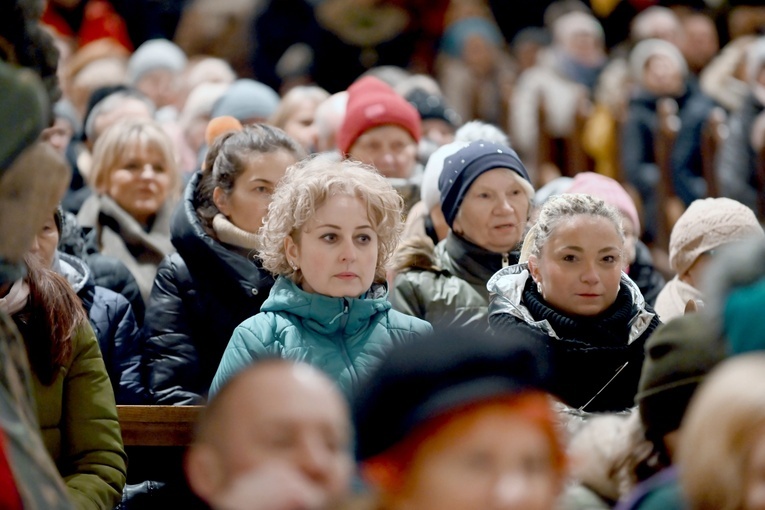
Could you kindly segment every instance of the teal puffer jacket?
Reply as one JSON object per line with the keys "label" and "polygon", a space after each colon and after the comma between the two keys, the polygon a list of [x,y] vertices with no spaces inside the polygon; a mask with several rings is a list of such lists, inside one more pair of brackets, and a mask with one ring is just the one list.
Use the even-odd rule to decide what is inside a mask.
{"label": "teal puffer jacket", "polygon": [[432,329],[429,323],[393,310],[387,299],[387,288],[383,285],[375,285],[361,298],[338,298],[305,292],[287,278],[279,277],[258,314],[246,320],[235,329],[211,386],[211,397],[237,372],[259,359],[266,357],[279,357],[306,362],[326,372],[349,397],[356,392],[360,383],[373,367],[383,359],[387,351],[393,346],[430,333]]}

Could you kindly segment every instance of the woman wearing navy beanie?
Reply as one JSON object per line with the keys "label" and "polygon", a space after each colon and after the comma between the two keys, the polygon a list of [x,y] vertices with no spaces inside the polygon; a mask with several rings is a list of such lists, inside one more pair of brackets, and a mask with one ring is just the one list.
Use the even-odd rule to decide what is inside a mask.
{"label": "woman wearing navy beanie", "polygon": [[518,263],[518,249],[522,240],[534,191],[525,168],[515,151],[504,145],[484,140],[478,140],[468,144],[446,159],[439,180],[441,196],[441,208],[451,232],[430,253],[414,248],[414,244],[403,243],[399,250],[394,264],[398,272],[394,284],[393,305],[395,309],[427,320],[436,328],[440,327],[476,323],[487,326],[488,292],[485,286],[491,276],[500,269]]}

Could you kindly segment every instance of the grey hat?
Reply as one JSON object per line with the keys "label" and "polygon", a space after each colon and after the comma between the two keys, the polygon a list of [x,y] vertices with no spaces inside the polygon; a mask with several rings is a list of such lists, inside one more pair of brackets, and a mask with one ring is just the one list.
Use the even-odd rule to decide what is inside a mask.
{"label": "grey hat", "polygon": [[184,52],[180,47],[168,40],[164,39],[153,39],[143,43],[131,56],[128,63],[127,76],[130,84],[135,85],[145,73],[158,69],[167,69],[179,73],[185,69],[187,62],[187,58]]}
{"label": "grey hat", "polygon": [[211,118],[223,116],[231,116],[243,122],[253,119],[267,119],[273,114],[280,102],[280,96],[272,89],[263,83],[249,79],[241,79],[234,82],[216,102],[213,108]]}

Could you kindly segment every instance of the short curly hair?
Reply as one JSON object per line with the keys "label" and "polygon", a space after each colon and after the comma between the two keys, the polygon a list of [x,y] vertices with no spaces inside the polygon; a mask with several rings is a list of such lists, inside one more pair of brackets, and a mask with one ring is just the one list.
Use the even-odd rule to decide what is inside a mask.
{"label": "short curly hair", "polygon": [[259,233],[261,248],[260,256],[264,268],[273,274],[287,277],[299,284],[302,279],[299,269],[293,270],[287,259],[284,240],[290,235],[297,243],[297,235],[304,226],[326,202],[331,196],[348,195],[357,197],[366,203],[369,218],[378,237],[378,254],[374,282],[385,282],[387,265],[398,244],[402,229],[403,200],[387,180],[372,167],[353,160],[336,161],[332,156],[320,155],[302,161],[288,168],[285,176],[276,188],[264,224]]}

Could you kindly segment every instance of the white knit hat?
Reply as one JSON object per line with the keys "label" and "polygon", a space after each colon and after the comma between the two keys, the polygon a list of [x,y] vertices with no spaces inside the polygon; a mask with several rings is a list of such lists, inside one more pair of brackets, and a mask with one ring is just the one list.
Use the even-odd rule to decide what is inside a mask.
{"label": "white knit hat", "polygon": [[708,251],[732,242],[753,238],[765,239],[765,234],[752,210],[739,202],[728,198],[709,198],[693,201],[673,227],[670,238],[669,254],[671,267],[679,275],[686,273],[700,255]]}
{"label": "white knit hat", "polygon": [[669,58],[676,63],[683,77],[687,76],[688,72],[687,62],[685,58],[677,47],[671,43],[660,39],[649,39],[641,41],[632,50],[629,57],[629,66],[632,77],[636,80],[641,81],[644,73],[646,63],[652,56],[661,55]]}

